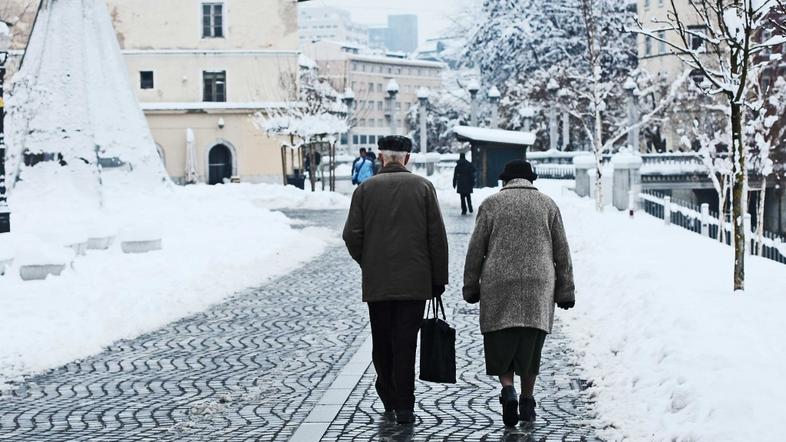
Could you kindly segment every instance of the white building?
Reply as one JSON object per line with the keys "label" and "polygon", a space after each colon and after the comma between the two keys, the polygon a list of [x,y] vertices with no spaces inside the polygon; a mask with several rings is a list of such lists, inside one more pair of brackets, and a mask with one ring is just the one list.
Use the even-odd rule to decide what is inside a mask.
{"label": "white building", "polygon": [[300,42],[302,45],[322,40],[342,41],[368,47],[369,41],[369,34],[368,27],[353,22],[349,12],[338,8],[330,7],[301,7],[299,14]]}

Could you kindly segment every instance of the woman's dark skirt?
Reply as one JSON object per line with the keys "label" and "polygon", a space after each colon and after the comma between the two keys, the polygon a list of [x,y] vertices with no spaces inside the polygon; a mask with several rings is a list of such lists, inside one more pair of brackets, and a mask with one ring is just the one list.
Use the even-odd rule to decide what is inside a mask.
{"label": "woman's dark skirt", "polygon": [[514,371],[518,376],[529,375],[538,375],[542,350],[547,333],[539,329],[527,327],[515,327],[491,332],[484,334],[484,347],[487,375],[500,376]]}

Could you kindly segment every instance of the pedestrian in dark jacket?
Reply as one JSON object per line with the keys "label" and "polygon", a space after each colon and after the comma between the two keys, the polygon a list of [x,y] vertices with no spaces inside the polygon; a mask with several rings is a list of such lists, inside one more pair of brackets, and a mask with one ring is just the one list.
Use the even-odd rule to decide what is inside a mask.
{"label": "pedestrian in dark jacket", "polygon": [[[505,184],[501,191],[485,200],[479,209],[475,229],[471,238],[465,265],[463,294],[466,301],[472,303],[480,302],[480,327],[483,334],[487,374],[498,376],[503,387],[500,398],[503,408],[503,422],[512,427],[520,421],[535,422],[534,385],[539,369],[542,348],[547,334],[551,332],[554,317],[555,305],[564,309],[573,308],[575,301],[572,262],[560,212],[554,201],[536,189],[532,183],[537,177],[529,163],[518,159],[507,164],[500,178]],[[514,372],[521,377],[522,395],[517,398],[514,382]]]}
{"label": "pedestrian in dark jacket", "polygon": [[362,272],[362,298],[368,304],[373,344],[372,358],[377,374],[376,389],[383,404],[387,417],[396,419],[399,424],[414,423],[414,367],[418,333],[423,316],[426,301],[443,293],[448,282],[448,248],[446,232],[434,187],[427,179],[411,173],[406,168],[412,144],[408,137],[390,136],[379,140],[379,157],[383,165],[379,174],[360,184],[354,192],[343,235],[349,253],[360,265]]}
{"label": "pedestrian in dark jacket", "polygon": [[453,187],[460,195],[461,201],[462,215],[466,215],[468,209],[469,213],[473,213],[473,209],[471,197],[475,184],[475,177],[476,169],[466,158],[465,154],[461,152],[460,157],[454,170],[453,183]]}

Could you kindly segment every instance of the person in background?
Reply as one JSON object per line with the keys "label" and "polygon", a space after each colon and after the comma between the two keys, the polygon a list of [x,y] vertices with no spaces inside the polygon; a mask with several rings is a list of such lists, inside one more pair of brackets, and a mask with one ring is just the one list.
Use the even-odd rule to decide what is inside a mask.
{"label": "person in background", "polygon": [[370,159],[373,165],[373,172],[375,176],[381,169],[381,165],[376,155],[373,151],[372,149],[369,149],[367,153],[367,158]]}
{"label": "person in background", "polygon": [[373,166],[374,162],[367,156],[367,152],[365,148],[361,148],[359,151],[359,157],[354,160],[352,171],[352,184],[358,185],[375,175],[374,174]]}
{"label": "person in background", "polygon": [[372,358],[377,374],[375,386],[384,408],[386,418],[395,419],[400,424],[411,424],[415,422],[415,362],[418,334],[423,318],[426,301],[444,293],[448,280],[448,248],[447,235],[434,186],[430,181],[407,170],[412,144],[410,139],[400,136],[390,136],[379,139],[379,154],[383,167],[378,175],[360,184],[353,193],[350,210],[343,232],[343,239],[352,258],[360,264],[362,275],[362,299],[368,306],[373,346]]}
{"label": "person in background", "polygon": [[[536,189],[532,183],[537,177],[529,163],[522,160],[508,162],[499,178],[505,183],[501,191],[485,200],[480,206],[465,261],[463,296],[468,303],[480,303],[480,328],[483,335],[487,375],[498,376],[502,387],[500,398],[505,426],[514,426],[520,421],[534,423],[536,402],[533,394],[544,342],[553,325],[555,306],[567,310],[575,306],[575,290],[571,257],[559,208],[553,200]],[[514,385],[514,373],[521,377],[521,396],[517,397]]]}
{"label": "person in background", "polygon": [[465,153],[461,153],[454,170],[453,183],[453,188],[456,189],[460,196],[461,200],[462,215],[466,215],[468,209],[469,213],[473,213],[473,209],[471,197],[475,183],[475,177],[476,169],[466,158]]}

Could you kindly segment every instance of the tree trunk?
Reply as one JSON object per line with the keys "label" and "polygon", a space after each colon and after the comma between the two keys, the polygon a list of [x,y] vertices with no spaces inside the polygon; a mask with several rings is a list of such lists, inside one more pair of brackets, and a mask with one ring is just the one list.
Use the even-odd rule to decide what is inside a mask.
{"label": "tree trunk", "polygon": [[742,291],[745,287],[745,261],[746,239],[744,224],[745,209],[744,204],[747,199],[745,193],[746,160],[742,128],[743,110],[741,104],[731,100],[731,116],[734,172],[733,170],[732,195],[732,219],[734,235],[734,291]]}

